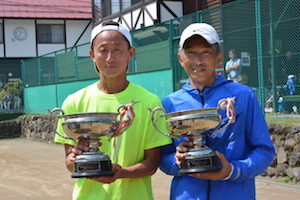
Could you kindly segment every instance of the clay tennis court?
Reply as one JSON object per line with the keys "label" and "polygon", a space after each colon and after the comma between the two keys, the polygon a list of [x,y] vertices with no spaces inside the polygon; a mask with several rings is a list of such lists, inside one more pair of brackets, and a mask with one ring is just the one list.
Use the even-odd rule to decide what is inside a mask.
{"label": "clay tennis court", "polygon": [[[75,180],[70,177],[70,172],[65,168],[64,161],[64,150],[62,145],[49,144],[19,139],[2,139],[0,142],[0,193],[1,199],[10,200],[71,200],[71,196],[73,185]],[[298,186],[282,184],[278,184],[262,180],[257,182],[257,200],[298,200],[300,195],[300,183]],[[153,177],[153,188],[155,200],[168,200],[169,196],[169,188],[171,177],[164,174],[159,169]]]}

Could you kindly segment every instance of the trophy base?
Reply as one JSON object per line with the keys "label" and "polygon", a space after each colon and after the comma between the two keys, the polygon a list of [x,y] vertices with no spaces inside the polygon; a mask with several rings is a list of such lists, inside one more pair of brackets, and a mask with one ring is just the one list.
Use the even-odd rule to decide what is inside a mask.
{"label": "trophy base", "polygon": [[83,172],[77,173],[79,172],[72,173],[71,177],[74,178],[90,178],[95,177],[108,176],[112,176],[115,174],[111,171],[102,171],[98,172],[93,172],[95,173],[89,172]]}
{"label": "trophy base", "polygon": [[203,173],[208,172],[221,170],[221,168],[219,165],[218,158],[213,152],[209,154],[204,156],[205,155],[193,155],[193,153],[194,153],[198,154],[195,152],[189,153],[189,156],[186,156],[186,158],[181,160],[181,168],[179,171],[179,175],[184,175],[198,173]]}
{"label": "trophy base", "polygon": [[98,154],[84,154],[76,156],[76,159],[74,163],[74,173],[70,176],[73,178],[83,178],[94,177],[109,176],[113,176],[114,174],[112,171],[111,162],[108,156],[100,153]]}

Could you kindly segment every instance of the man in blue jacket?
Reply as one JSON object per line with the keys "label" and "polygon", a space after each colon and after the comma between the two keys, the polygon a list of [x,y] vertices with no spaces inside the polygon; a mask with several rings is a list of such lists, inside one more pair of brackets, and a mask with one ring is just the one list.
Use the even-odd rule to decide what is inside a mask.
{"label": "man in blue jacket", "polygon": [[160,169],[167,174],[175,176],[172,181],[170,199],[175,200],[249,200],[255,199],[255,177],[265,171],[274,158],[275,152],[262,111],[255,95],[250,87],[227,80],[221,75],[215,75],[215,67],[223,60],[223,54],[220,50],[219,37],[217,33],[213,27],[204,23],[195,23],[187,27],[182,33],[179,45],[178,58],[181,65],[185,70],[189,78],[182,88],[163,99],[163,103],[164,107],[168,113],[183,110],[216,107],[220,99],[231,97],[235,97],[235,103],[236,121],[223,130],[205,139],[206,144],[215,151],[220,161],[222,169],[218,171],[201,173],[186,175],[179,175],[178,172],[180,168],[180,159],[185,158],[184,154],[192,144],[187,138],[181,137],[180,141],[174,139],[172,145],[168,145],[164,147],[160,165]]}

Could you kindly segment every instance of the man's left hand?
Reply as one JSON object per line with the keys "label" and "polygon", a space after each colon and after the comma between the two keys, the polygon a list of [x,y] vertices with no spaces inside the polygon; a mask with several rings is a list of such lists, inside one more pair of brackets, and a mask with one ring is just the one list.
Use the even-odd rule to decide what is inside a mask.
{"label": "man's left hand", "polygon": [[87,178],[91,180],[92,180],[106,184],[109,184],[113,182],[119,178],[121,174],[122,170],[122,167],[120,165],[116,164],[112,164],[112,170],[114,173],[114,175],[112,176],[107,176],[97,177]]}

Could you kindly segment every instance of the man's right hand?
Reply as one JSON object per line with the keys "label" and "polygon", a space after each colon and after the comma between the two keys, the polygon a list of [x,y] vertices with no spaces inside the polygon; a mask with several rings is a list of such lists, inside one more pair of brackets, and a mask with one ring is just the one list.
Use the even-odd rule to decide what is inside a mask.
{"label": "man's right hand", "polygon": [[84,140],[79,140],[75,146],[71,145],[65,144],[65,149],[66,157],[65,162],[67,167],[70,172],[74,172],[74,163],[76,159],[76,156],[82,154],[84,152],[90,151],[89,150],[89,142],[88,142]]}
{"label": "man's right hand", "polygon": [[183,153],[188,152],[189,149],[193,148],[193,142],[189,141],[184,141],[180,143],[176,148],[176,153],[175,155],[176,159],[176,163],[179,167],[181,166],[181,162],[180,160],[185,158],[186,155]]}
{"label": "man's right hand", "polygon": [[77,155],[79,155],[83,153],[84,152],[88,152],[89,150],[89,142],[88,142],[84,140],[78,140],[77,144],[71,149],[71,152]]}

